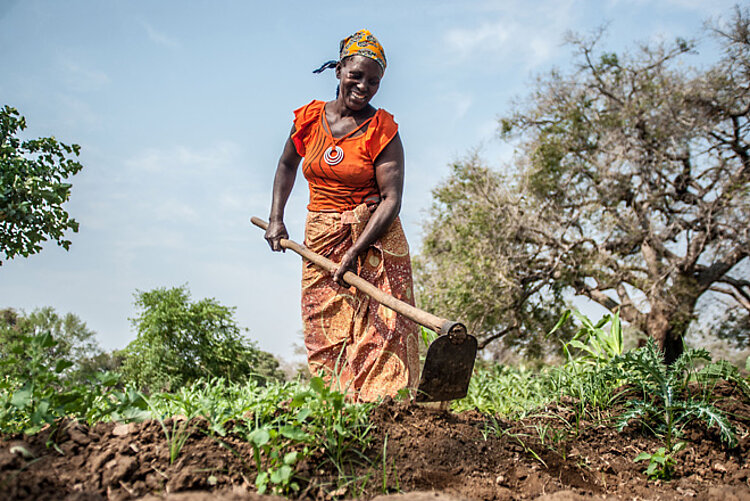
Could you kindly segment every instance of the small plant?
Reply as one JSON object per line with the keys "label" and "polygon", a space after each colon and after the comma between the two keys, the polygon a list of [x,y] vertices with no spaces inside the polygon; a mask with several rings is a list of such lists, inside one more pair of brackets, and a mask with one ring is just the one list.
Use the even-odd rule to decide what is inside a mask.
{"label": "small plant", "polygon": [[[721,411],[709,403],[710,392],[693,392],[697,396],[692,396],[688,387],[689,381],[695,381],[702,385],[718,381],[726,371],[724,364],[710,364],[700,370],[697,369],[697,362],[710,362],[711,358],[706,350],[687,349],[669,368],[663,361],[663,355],[651,337],[645,347],[627,353],[618,360],[624,370],[623,374],[642,396],[642,399],[634,399],[627,402],[627,410],[620,416],[618,426],[620,431],[633,420],[640,421],[643,425],[664,438],[664,467],[668,467],[666,460],[675,450],[674,439],[685,425],[694,420],[702,421],[708,428],[716,428],[722,441],[730,447],[734,447],[738,442],[732,425]],[[662,458],[657,453],[655,458]],[[662,459],[653,459],[658,462]]]}
{"label": "small plant", "polygon": [[[618,312],[614,316],[605,315],[595,324],[588,318],[576,310],[566,310],[557,323],[549,333],[551,335],[563,326],[572,314],[581,323],[581,327],[569,341],[563,343],[563,352],[568,362],[595,364],[607,363],[616,357],[623,354],[624,347],[622,327]],[[611,327],[608,332],[602,328],[609,322]],[[571,348],[576,349],[575,354]]]}
{"label": "small plant", "polygon": [[675,460],[674,455],[685,447],[685,442],[678,442],[667,452],[667,447],[661,447],[654,453],[642,452],[633,460],[636,462],[648,460],[648,465],[644,473],[652,480],[658,479],[671,480],[674,470]]}
{"label": "small plant", "polygon": [[[249,436],[254,452],[254,458],[258,472],[255,483],[259,494],[264,494],[271,485],[273,492],[286,493],[299,490],[299,484],[293,480],[294,472],[293,468],[303,454],[298,451],[283,452],[283,446],[280,442],[285,438],[295,441],[303,441],[310,438],[297,428],[288,426],[279,430],[264,428],[259,428],[253,431]],[[267,465],[263,467],[262,454],[268,458]]]}
{"label": "small plant", "polygon": [[50,359],[48,351],[58,343],[48,331],[30,336],[20,336],[21,343],[14,347],[12,355],[0,361],[0,370],[7,365],[24,364],[26,376],[23,380],[18,380],[6,374],[0,381],[0,432],[34,434],[47,425],[53,425],[58,418],[67,417],[86,420],[89,424],[117,416],[126,421],[143,417],[144,402],[130,390],[121,391],[115,388],[119,381],[119,375],[109,372],[96,374],[87,386],[60,376],[74,364],[65,358]]}
{"label": "small plant", "polygon": [[456,411],[477,410],[483,413],[492,415],[499,414],[506,416],[521,416],[525,414],[531,409],[541,406],[554,399],[547,375],[523,368],[516,368],[504,365],[494,364],[489,365],[478,361],[469,384],[468,392],[465,398],[455,402],[452,407]]}
{"label": "small plant", "polygon": [[253,458],[257,472],[255,483],[259,493],[271,492],[285,496],[299,491],[301,481],[296,472],[297,465],[314,454],[324,454],[319,468],[329,462],[338,473],[338,482],[334,492],[345,493],[354,485],[347,465],[360,460],[370,464],[365,452],[371,440],[369,433],[372,425],[367,418],[372,404],[354,404],[347,402],[346,395],[328,386],[321,377],[313,377],[309,385],[291,384],[285,386],[269,385],[256,398],[256,402],[248,408],[248,412],[240,427],[245,429],[246,438],[253,448]]}

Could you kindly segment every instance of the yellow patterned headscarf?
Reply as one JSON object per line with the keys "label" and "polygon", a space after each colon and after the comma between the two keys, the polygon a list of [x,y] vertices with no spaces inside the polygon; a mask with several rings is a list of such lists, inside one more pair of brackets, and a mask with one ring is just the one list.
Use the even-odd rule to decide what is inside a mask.
{"label": "yellow patterned headscarf", "polygon": [[355,33],[340,42],[340,51],[339,60],[343,60],[346,57],[358,55],[370,58],[376,61],[381,67],[384,72],[387,65],[384,49],[375,36],[369,31],[365,29],[361,29]]}
{"label": "yellow patterned headscarf", "polygon": [[320,73],[327,69],[333,69],[343,59],[350,56],[358,55],[370,58],[376,61],[380,66],[383,71],[385,71],[387,64],[384,50],[382,46],[372,33],[366,29],[362,29],[342,40],[340,43],[339,59],[328,61],[314,71],[313,69],[313,73]]}

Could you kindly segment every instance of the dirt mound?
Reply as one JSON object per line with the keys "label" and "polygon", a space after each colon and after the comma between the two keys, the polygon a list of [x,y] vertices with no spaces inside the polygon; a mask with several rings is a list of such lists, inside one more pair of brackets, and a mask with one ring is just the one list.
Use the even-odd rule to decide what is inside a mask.
{"label": "dirt mound", "polygon": [[[562,407],[541,408],[533,418],[511,422],[472,412],[456,414],[404,403],[386,402],[372,413],[376,440],[366,454],[371,464],[361,463],[352,470],[350,489],[332,492],[337,473],[330,464],[312,458],[300,467],[301,499],[328,499],[352,497],[399,501],[512,500],[530,499],[568,501],[587,499],[714,499],[739,500],[750,499],[750,407],[727,394],[725,404],[740,432],[740,445],[730,451],[721,446],[713,432],[695,428],[684,429],[685,449],[678,453],[675,480],[649,482],[642,472],[644,464],[632,461],[642,451],[654,452],[663,444],[633,428],[620,433],[607,426],[582,422],[575,424],[569,409]],[[170,446],[160,422],[149,421],[124,425],[109,423],[88,427],[75,422],[60,423],[53,435],[50,429],[31,437],[4,437],[0,449],[0,490],[8,499],[92,501],[96,500],[163,499],[175,501],[280,499],[255,493],[252,447],[234,436],[217,437],[206,434],[200,420],[190,425],[191,432],[174,461],[170,464]]]}
{"label": "dirt mound", "polygon": [[[658,439],[630,430],[620,433],[607,426],[578,423],[582,430],[578,436],[560,425],[572,419],[566,409],[552,407],[540,410],[534,418],[513,422],[492,419],[475,412],[456,414],[435,411],[411,405],[389,403],[378,408],[373,417],[381,432],[379,445],[385,452],[388,487],[404,490],[437,490],[462,498],[491,500],[542,499],[579,499],[580,494],[600,499],[612,496],[621,499],[686,499],[704,493],[711,486],[736,486],[739,492],[750,492],[749,436],[745,436],[738,447],[731,451],[724,450],[713,435],[699,429],[688,429],[685,438],[688,446],[677,455],[676,479],[670,482],[648,482],[643,473],[644,465],[632,460],[642,451],[654,452],[662,445]],[[744,431],[750,423],[750,407],[734,403],[736,417],[744,416]],[[560,491],[558,497],[548,495]]]}

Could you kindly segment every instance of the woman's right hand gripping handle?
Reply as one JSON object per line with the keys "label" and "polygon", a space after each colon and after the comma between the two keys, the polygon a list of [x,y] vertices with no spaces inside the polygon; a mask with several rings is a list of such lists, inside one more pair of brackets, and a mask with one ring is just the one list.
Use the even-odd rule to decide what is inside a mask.
{"label": "woman's right hand gripping handle", "polygon": [[285,250],[280,244],[281,239],[288,239],[289,236],[283,221],[272,221],[269,222],[265,235],[265,238],[272,250],[276,252]]}

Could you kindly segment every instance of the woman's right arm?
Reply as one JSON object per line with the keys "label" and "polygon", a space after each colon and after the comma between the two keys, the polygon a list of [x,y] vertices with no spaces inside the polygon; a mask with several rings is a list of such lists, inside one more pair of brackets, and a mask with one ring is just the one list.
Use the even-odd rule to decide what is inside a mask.
{"label": "woman's right arm", "polygon": [[265,238],[273,251],[284,251],[279,242],[283,238],[288,238],[288,234],[283,221],[285,206],[295,181],[297,169],[302,158],[298,153],[291,139],[292,135],[295,131],[294,125],[286,142],[276,170],[273,186],[271,210],[269,217],[269,224],[265,234]]}

